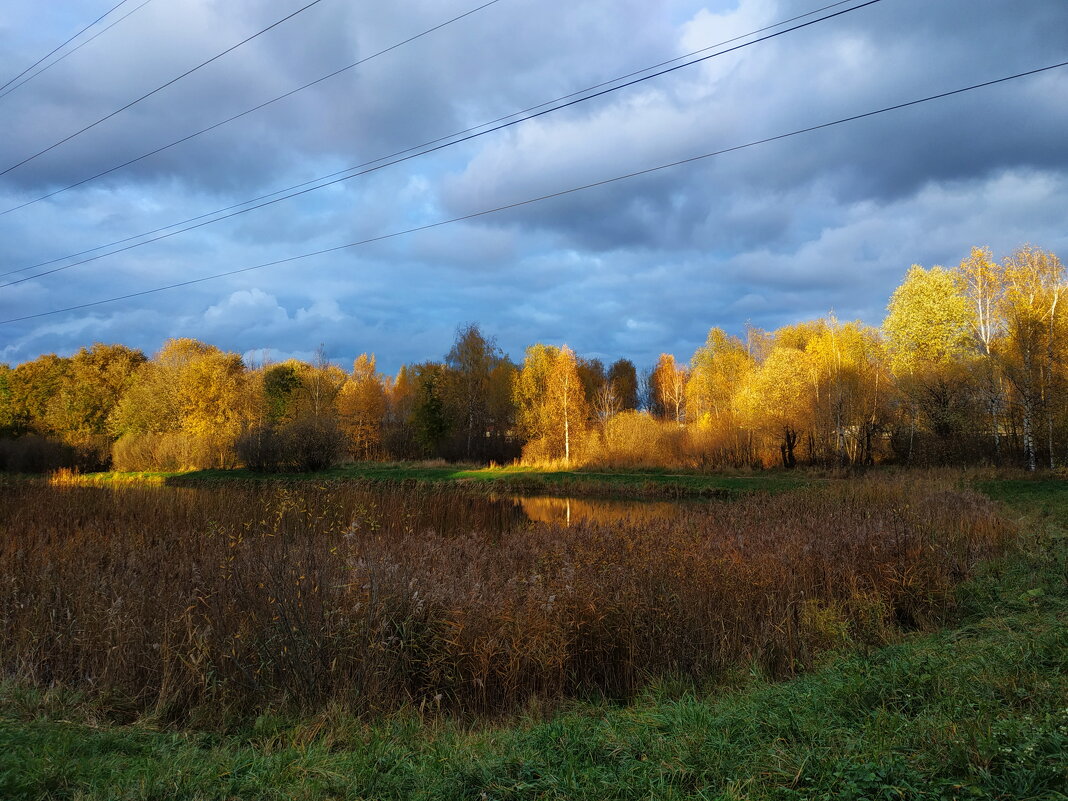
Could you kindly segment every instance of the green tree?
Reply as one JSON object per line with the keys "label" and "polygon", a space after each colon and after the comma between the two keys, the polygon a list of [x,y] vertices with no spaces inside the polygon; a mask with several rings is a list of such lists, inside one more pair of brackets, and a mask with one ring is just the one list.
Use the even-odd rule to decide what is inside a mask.
{"label": "green tree", "polygon": [[272,365],[263,370],[262,381],[266,416],[268,423],[276,423],[292,418],[295,413],[295,402],[303,385],[301,378],[300,364],[292,360],[281,364]]}
{"label": "green tree", "polygon": [[620,411],[636,410],[639,405],[639,382],[635,365],[629,359],[621,358],[612,364],[608,371],[608,380],[619,403]]}
{"label": "green tree", "polygon": [[17,365],[9,376],[10,414],[16,434],[33,432],[41,434],[53,434],[50,407],[66,382],[70,367],[70,360],[53,354],[44,354],[36,359]]}
{"label": "green tree", "polygon": [[444,364],[428,362],[414,367],[413,386],[414,401],[412,406],[411,423],[415,438],[425,451],[434,454],[439,454],[451,430],[447,409],[448,372]]}
{"label": "green tree", "polygon": [[454,422],[453,429],[463,435],[462,448],[463,456],[467,458],[483,457],[486,452],[486,440],[494,423],[490,410],[490,401],[492,377],[494,371],[504,358],[494,339],[485,337],[477,325],[473,323],[458,328],[456,339],[444,362],[449,370],[446,394],[449,415]]}

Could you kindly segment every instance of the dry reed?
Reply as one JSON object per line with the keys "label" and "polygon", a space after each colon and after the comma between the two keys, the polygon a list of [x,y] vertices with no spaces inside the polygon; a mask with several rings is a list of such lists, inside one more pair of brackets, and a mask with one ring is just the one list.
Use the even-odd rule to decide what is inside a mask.
{"label": "dry reed", "polygon": [[26,682],[73,686],[108,699],[115,708],[180,720],[219,713],[252,714],[270,706],[291,705],[307,713],[331,702],[371,713],[413,704],[474,714],[508,712],[536,699],[548,701],[594,693],[625,699],[653,677],[683,676],[706,681],[751,661],[780,676],[808,665],[820,650],[850,643],[883,643],[895,630],[935,622],[950,604],[952,586],[1004,543],[1010,531],[986,499],[942,481],[864,479],[784,494],[688,506],[671,519],[556,525],[527,522],[516,504],[423,487],[372,491],[344,484],[210,487],[54,487],[26,482],[0,486],[0,673]]}

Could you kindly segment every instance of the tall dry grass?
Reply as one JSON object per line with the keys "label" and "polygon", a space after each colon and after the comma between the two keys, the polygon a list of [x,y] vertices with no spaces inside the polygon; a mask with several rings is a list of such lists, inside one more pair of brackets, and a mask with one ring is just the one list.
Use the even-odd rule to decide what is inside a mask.
{"label": "tall dry grass", "polygon": [[1002,544],[1010,532],[987,500],[942,482],[856,480],[836,486],[686,509],[670,520],[560,526],[526,522],[513,502],[494,502],[445,490],[409,489],[373,493],[345,484],[217,488],[65,487],[20,483],[0,487],[0,672],[24,681],[72,686],[108,698],[115,708],[182,719],[249,713],[287,703],[308,712],[330,701],[364,713],[411,704],[477,714],[509,711],[535,698],[553,700],[595,692],[625,698],[654,676],[709,678],[751,661],[780,676],[808,664],[819,650],[852,642],[882,643],[898,628],[926,625],[946,611],[953,585]]}

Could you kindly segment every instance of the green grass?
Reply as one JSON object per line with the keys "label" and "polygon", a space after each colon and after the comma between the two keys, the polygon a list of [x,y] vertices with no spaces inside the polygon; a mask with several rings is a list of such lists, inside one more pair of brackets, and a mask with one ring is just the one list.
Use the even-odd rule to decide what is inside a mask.
{"label": "green grass", "polygon": [[565,496],[660,497],[725,497],[752,492],[788,490],[825,480],[803,472],[769,471],[739,474],[713,474],[649,468],[621,470],[563,470],[521,466],[487,467],[414,463],[363,462],[345,465],[314,473],[258,473],[244,469],[138,473],[92,473],[81,477],[87,482],[109,484],[141,481],[159,483],[187,484],[197,482],[254,481],[314,481],[347,480],[383,482],[453,483],[469,489],[518,494],[544,494]]}
{"label": "green grass", "polygon": [[224,734],[159,730],[149,720],[125,726],[109,722],[105,711],[68,694],[0,686],[0,798],[13,799],[684,799],[1068,799],[1068,578],[1064,521],[1068,521],[1068,483],[1053,481],[989,481],[981,486],[1023,520],[1022,546],[961,588],[959,617],[953,629],[907,639],[869,654],[841,654],[807,677],[776,684],[754,675],[738,675],[733,689],[712,694],[671,686],[654,687],[631,705],[575,704],[545,719],[535,715],[471,729],[411,712],[369,725],[338,712],[302,722],[264,716],[245,729]]}

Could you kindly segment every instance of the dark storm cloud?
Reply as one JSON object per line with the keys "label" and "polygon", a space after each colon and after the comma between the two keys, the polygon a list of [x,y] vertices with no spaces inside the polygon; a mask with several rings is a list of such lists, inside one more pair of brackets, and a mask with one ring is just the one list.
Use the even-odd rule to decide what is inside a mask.
{"label": "dark storm cloud", "polygon": [[[975,244],[990,244],[1000,255],[1026,241],[1055,250],[1068,248],[1060,210],[1068,206],[1067,69],[433,230],[84,311],[2,327],[0,359],[16,362],[50,350],[69,352],[95,340],[121,341],[153,352],[169,336],[196,336],[237,352],[309,355],[321,342],[340,363],[372,350],[384,369],[444,355],[460,322],[477,321],[517,360],[533,341],[565,342],[591,356],[650,364],[662,350],[687,358],[714,324],[738,332],[748,321],[766,328],[829,312],[878,324],[890,291],[911,263],[956,262]],[[424,158],[0,292],[2,319],[251,266],[463,215],[1068,58],[1068,4],[1026,0],[885,0],[865,9]],[[0,272],[122,238],[391,153],[809,10],[800,0],[743,0],[736,4],[594,0],[582,4],[503,0],[489,8],[257,113],[76,190],[0,218]],[[0,179],[0,210],[100,171],[305,83],[474,7],[476,2],[414,0],[377,7],[328,0],[144,103]],[[300,6],[299,2],[177,0],[152,4],[0,103],[0,112],[17,123],[0,127],[0,169],[65,136]],[[103,10],[88,1],[39,14],[31,0],[11,0],[7,21],[0,20],[0,76],[12,75]]]}

